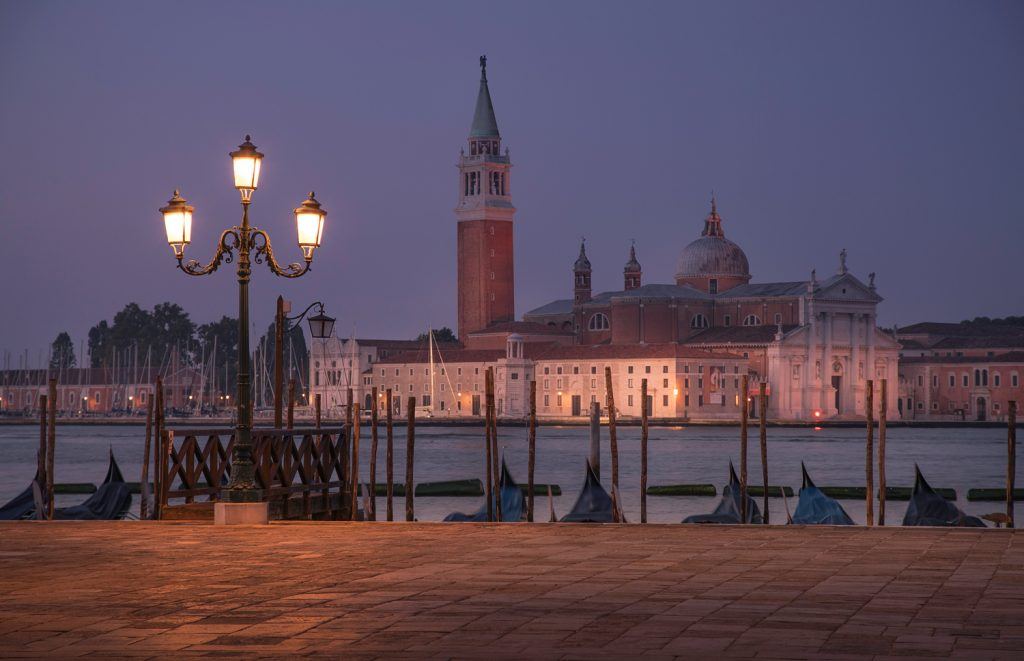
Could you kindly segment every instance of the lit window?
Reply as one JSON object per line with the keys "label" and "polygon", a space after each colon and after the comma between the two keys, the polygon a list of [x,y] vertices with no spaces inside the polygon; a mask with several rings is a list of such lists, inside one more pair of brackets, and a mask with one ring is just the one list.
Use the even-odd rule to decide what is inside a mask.
{"label": "lit window", "polygon": [[756,315],[751,314],[746,316],[743,321],[743,326],[757,326],[761,325],[761,319]]}

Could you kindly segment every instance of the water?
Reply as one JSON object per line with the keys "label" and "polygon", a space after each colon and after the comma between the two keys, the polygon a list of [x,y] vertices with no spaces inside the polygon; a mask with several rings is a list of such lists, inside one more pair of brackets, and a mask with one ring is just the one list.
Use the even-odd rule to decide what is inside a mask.
{"label": "water", "polygon": [[[890,486],[912,486],[915,461],[933,487],[956,488],[959,506],[972,515],[1002,510],[1002,502],[966,502],[968,488],[1005,486],[1006,431],[998,428],[943,429],[891,427],[887,436],[887,477]],[[801,459],[819,486],[856,486],[864,484],[865,445],[863,428],[769,428],[769,483],[799,489]],[[651,427],[649,438],[649,484],[712,483],[720,490],[727,480],[727,461],[739,462],[739,429],[714,427]],[[112,448],[128,481],[140,479],[144,431],[140,426],[59,426],[57,430],[56,482],[101,482],[106,472],[108,447]],[[416,430],[415,482],[483,477],[483,428],[450,427],[421,427]],[[582,485],[590,435],[586,427],[540,427],[537,433],[536,482],[560,484],[563,494],[553,499],[557,516],[568,513]],[[0,503],[4,503],[27,485],[35,470],[38,429],[31,426],[0,427]],[[639,522],[639,427],[619,429],[620,483],[625,514],[630,522]],[[648,497],[649,522],[680,522],[685,516],[712,511],[718,499],[709,497]],[[527,429],[501,428],[498,435],[513,477],[523,485],[527,480]],[[418,520],[439,520],[452,510],[473,511],[482,504],[483,498],[417,498],[415,505]],[[760,455],[756,428],[751,429],[749,451],[749,484],[761,485]],[[395,428],[395,481],[405,480],[405,429]],[[369,431],[364,427],[361,449],[360,480],[368,479]],[[601,463],[603,483],[610,488],[611,465],[605,428]],[[906,507],[906,501],[888,501],[887,522],[900,523]],[[856,522],[864,522],[864,501],[842,500],[842,504]],[[785,521],[783,500],[769,499],[773,522]],[[378,457],[378,484],[385,481],[383,428]],[[547,497],[536,497],[537,520],[548,520]],[[57,507],[80,502],[85,495],[59,495]],[[396,516],[404,519],[404,499],[395,499]],[[385,501],[379,497],[376,510],[383,516]],[[1024,484],[1024,469],[1018,468],[1017,482]],[[791,511],[796,507],[795,495],[788,503]],[[132,506],[138,511],[138,496]]]}

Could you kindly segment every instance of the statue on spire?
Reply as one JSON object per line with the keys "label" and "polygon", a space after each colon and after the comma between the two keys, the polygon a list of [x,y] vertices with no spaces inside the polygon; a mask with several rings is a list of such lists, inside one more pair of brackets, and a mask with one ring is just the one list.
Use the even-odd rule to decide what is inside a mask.
{"label": "statue on spire", "polygon": [[481,80],[486,81],[486,65],[487,59],[486,55],[481,55],[479,59],[481,71]]}
{"label": "statue on spire", "polygon": [[847,252],[845,248],[840,251],[840,266],[839,273],[843,274],[847,273],[847,262],[846,264]]}

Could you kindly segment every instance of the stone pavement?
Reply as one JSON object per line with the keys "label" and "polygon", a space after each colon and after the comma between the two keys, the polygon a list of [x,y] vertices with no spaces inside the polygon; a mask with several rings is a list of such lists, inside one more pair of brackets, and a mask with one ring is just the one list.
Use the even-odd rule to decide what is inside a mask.
{"label": "stone pavement", "polygon": [[689,657],[856,658],[867,656],[947,656],[977,658],[1023,658],[1024,646],[1024,536],[1013,531],[950,529],[550,525],[283,523],[262,527],[217,528],[197,523],[104,522],[0,523],[0,657],[240,655],[246,657],[560,658]]}

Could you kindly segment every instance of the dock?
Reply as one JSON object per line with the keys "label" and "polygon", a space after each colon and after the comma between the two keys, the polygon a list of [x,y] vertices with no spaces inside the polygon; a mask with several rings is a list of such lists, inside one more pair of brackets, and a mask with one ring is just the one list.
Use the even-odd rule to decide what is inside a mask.
{"label": "dock", "polygon": [[1013,530],[836,527],[528,524],[335,523],[283,522],[261,527],[217,527],[201,523],[151,522],[0,523],[0,656],[188,656],[199,655],[379,657],[597,658],[699,656],[815,658],[894,655],[1008,658],[1024,654],[1024,536]]}

